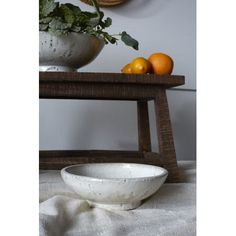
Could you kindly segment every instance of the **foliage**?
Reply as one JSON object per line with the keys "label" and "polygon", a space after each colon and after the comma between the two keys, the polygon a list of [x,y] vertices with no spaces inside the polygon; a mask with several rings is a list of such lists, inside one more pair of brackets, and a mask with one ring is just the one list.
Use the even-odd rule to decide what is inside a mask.
{"label": "foliage", "polygon": [[104,30],[112,25],[112,19],[108,17],[104,19],[104,13],[100,9],[98,4],[96,0],[92,0],[95,11],[93,12],[82,11],[79,7],[69,3],[64,4],[60,4],[54,0],[40,0],[39,5],[39,30],[48,32],[58,36],[68,34],[69,32],[84,33],[92,35],[103,38],[106,44],[108,43],[115,44],[119,40],[114,36],[119,36],[122,41],[127,45],[137,50],[139,45],[138,41],[133,38],[128,34],[124,31],[121,33],[115,35],[111,35]]}

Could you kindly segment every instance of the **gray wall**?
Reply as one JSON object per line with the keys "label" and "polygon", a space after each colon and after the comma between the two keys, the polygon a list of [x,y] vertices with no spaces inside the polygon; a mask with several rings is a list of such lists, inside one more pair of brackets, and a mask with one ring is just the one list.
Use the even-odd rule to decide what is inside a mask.
{"label": "gray wall", "polygon": [[[147,57],[154,52],[162,51],[172,56],[175,62],[174,74],[186,75],[186,84],[177,90],[168,90],[168,96],[170,109],[175,141],[176,150],[178,159],[195,159],[196,151],[196,139],[195,135],[196,123],[196,61],[195,28],[196,30],[195,13],[195,0],[131,0],[126,4],[108,9],[104,9],[106,15],[113,19],[113,25],[110,31],[112,33],[117,33],[125,30],[139,40],[140,44],[140,51],[135,51],[124,46],[120,42],[118,46],[110,45],[106,46],[96,60],[89,65],[80,69],[80,71],[103,72],[119,72],[123,65],[129,62],[134,58],[140,56]],[[137,129],[136,102],[102,101],[90,101],[40,100],[40,149],[121,149],[125,150],[132,149],[137,149]],[[155,134],[154,110],[152,101],[149,103],[153,150],[157,150],[157,138]],[[74,4],[80,4],[81,8],[91,10],[90,7],[78,1],[69,1]]]}

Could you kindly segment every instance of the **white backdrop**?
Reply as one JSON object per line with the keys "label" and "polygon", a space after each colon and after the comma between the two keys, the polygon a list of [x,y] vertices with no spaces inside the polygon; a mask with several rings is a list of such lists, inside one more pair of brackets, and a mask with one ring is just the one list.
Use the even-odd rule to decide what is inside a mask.
{"label": "white backdrop", "polygon": [[[177,90],[168,90],[168,96],[175,141],[176,150],[178,159],[195,159],[196,151],[196,139],[195,135],[196,123],[196,113],[195,109],[196,105],[196,33],[195,0],[130,0],[125,4],[118,7],[113,7],[108,9],[104,9],[105,15],[110,16],[113,20],[113,25],[109,31],[112,33],[118,33],[124,30],[140,41],[140,50],[136,51],[125,46],[120,42],[118,46],[112,45],[107,45],[95,61],[79,71],[105,72],[119,72],[122,67],[136,57],[141,56],[147,57],[154,52],[162,51],[168,54],[174,59],[175,63],[173,74],[186,75],[186,84]],[[137,125],[136,106],[135,102],[101,101],[88,101],[40,100],[40,149],[121,149],[125,150],[132,149],[137,149]],[[155,133],[156,129],[155,127],[153,103],[149,103],[152,134],[152,145],[154,150],[157,150],[157,139]],[[63,2],[70,2],[74,4],[79,4],[82,9],[92,10],[92,8],[79,1],[60,1]]]}

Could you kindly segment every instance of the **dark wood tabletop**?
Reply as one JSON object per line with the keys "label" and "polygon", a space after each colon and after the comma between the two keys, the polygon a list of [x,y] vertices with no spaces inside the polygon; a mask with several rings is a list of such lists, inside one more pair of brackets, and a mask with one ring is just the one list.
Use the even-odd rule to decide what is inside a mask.
{"label": "dark wood tabletop", "polygon": [[168,87],[173,87],[183,85],[185,82],[185,77],[180,75],[169,75],[159,76],[152,74],[146,74],[142,75],[138,74],[132,74],[110,73],[101,73],[93,72],[95,73],[87,72],[40,72],[39,75],[40,83],[61,82],[81,82],[104,83],[114,83],[133,84],[137,84],[148,85],[152,84],[157,85],[162,85]]}
{"label": "dark wood tabletop", "polygon": [[147,74],[143,75],[137,74],[105,73],[70,72],[39,72],[39,97],[46,99],[92,99],[125,100],[153,100],[157,94],[157,90],[162,89],[166,89],[182,85],[185,83],[184,76],[176,75],[171,75],[159,76],[152,74]]}

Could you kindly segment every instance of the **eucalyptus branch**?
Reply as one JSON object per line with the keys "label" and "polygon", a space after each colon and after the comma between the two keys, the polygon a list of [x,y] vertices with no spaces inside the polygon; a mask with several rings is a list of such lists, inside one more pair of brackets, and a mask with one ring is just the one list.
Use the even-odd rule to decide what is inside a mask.
{"label": "eucalyptus branch", "polygon": [[120,37],[123,42],[127,45],[137,50],[139,45],[138,41],[133,38],[128,34],[124,30],[122,33],[110,35],[108,32],[104,31],[104,29],[110,27],[112,24],[112,19],[108,17],[104,20],[104,13],[100,9],[98,4],[96,0],[91,0],[94,6],[95,12],[91,12],[83,11],[77,6],[68,3],[64,4],[60,4],[59,2],[55,2],[55,0],[40,0],[39,5],[39,27],[40,31],[44,31],[58,36],[61,35],[65,35],[71,32],[80,33],[84,33],[96,36],[100,36],[104,39],[105,43],[117,44],[118,39],[115,37]]}

